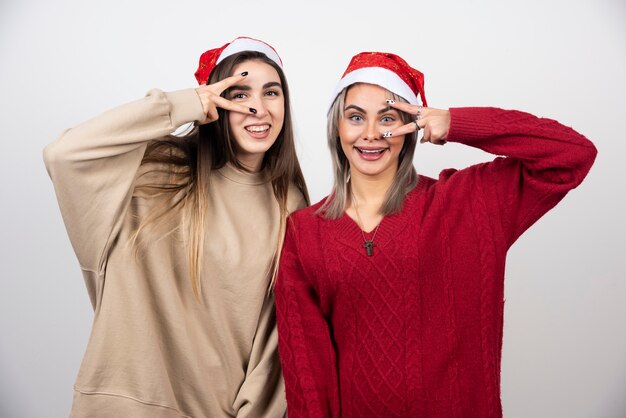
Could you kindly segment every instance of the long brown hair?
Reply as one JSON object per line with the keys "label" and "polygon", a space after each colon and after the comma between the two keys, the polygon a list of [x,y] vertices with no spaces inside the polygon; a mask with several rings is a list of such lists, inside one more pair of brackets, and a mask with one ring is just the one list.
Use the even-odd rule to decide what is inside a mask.
{"label": "long brown hair", "polygon": [[[330,151],[334,174],[334,186],[331,195],[317,211],[327,219],[337,219],[344,215],[350,194],[350,169],[349,162],[342,149],[339,138],[339,121],[343,116],[346,95],[352,85],[342,90],[329,110],[327,124],[327,140]],[[381,214],[385,216],[400,211],[406,196],[417,184],[418,178],[416,171],[413,165],[413,159],[417,141],[417,132],[405,135],[405,141],[399,156],[398,167],[395,177],[380,210]],[[405,99],[394,93],[387,91],[388,97],[407,103]],[[399,112],[404,124],[412,121],[411,116],[403,112]]]}
{"label": "long brown hair", "polygon": [[[204,249],[205,219],[212,171],[220,168],[229,163],[241,170],[247,171],[236,158],[235,141],[231,136],[228,119],[228,111],[218,107],[218,121],[198,126],[188,136],[180,138],[171,136],[164,140],[152,141],[147,148],[141,165],[150,166],[144,171],[145,175],[167,173],[168,181],[164,183],[139,183],[134,194],[143,197],[161,197],[161,201],[140,223],[133,237],[133,242],[138,243],[142,242],[140,234],[145,229],[156,225],[168,219],[174,219],[178,212],[182,212],[182,225],[163,233],[172,233],[174,229],[182,228],[187,238],[189,271],[193,290],[198,298],[201,292],[202,265],[201,260]],[[264,156],[261,169],[267,171],[280,211],[280,223],[276,249],[268,269],[271,274],[271,285],[275,279],[286,228],[288,193],[291,184],[295,185],[303,195],[308,206],[309,202],[308,192],[296,154],[288,84],[282,69],[273,61],[260,52],[244,51],[225,58],[209,75],[209,85],[232,75],[235,66],[250,60],[256,60],[272,66],[278,73],[282,86],[285,106],[283,127],[276,140]]]}

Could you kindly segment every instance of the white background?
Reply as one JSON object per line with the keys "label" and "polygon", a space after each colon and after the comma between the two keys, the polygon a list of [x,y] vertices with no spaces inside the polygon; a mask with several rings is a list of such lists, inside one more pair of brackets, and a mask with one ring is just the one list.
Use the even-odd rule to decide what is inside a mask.
{"label": "white background", "polygon": [[[588,136],[599,148],[599,157],[585,182],[532,228],[511,249],[507,263],[505,329],[502,377],[502,395],[505,417],[626,417],[626,230],[625,177],[622,170],[626,121],[626,4],[625,0],[423,1],[299,2],[251,1],[170,1],[0,0],[0,119],[1,135],[0,300],[0,417],[61,417],[69,414],[73,384],[90,331],[92,311],[41,157],[42,148],[63,130],[118,104],[139,98],[153,86],[168,90],[192,87],[199,53],[243,35],[258,37],[274,45],[282,56],[292,91],[299,155],[314,202],[329,192],[331,181],[330,161],[325,143],[325,111],[331,91],[354,53],[370,49],[397,53],[426,74],[427,99],[432,107],[477,106],[488,105],[529,111],[537,115],[554,118]],[[419,172],[433,176],[446,167],[462,167],[491,157],[455,143],[442,147],[418,145],[416,163]]]}

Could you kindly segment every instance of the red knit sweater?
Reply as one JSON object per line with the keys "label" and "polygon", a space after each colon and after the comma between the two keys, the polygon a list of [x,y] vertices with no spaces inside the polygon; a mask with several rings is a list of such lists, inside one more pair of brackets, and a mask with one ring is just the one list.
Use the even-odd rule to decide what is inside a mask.
{"label": "red knit sweater", "polygon": [[332,221],[315,214],[321,203],[293,214],[288,227],[276,288],[279,347],[286,387],[289,417],[501,417],[500,376],[504,298],[503,287],[506,252],[519,236],[583,180],[595,159],[596,149],[586,138],[553,120],[537,118],[527,113],[490,108],[451,109],[451,124],[448,141],[462,143],[504,157],[458,171],[451,169],[442,171],[438,180],[420,176],[417,187],[407,196],[401,212],[384,218],[377,233],[373,257],[366,256],[360,227],[347,215]]}

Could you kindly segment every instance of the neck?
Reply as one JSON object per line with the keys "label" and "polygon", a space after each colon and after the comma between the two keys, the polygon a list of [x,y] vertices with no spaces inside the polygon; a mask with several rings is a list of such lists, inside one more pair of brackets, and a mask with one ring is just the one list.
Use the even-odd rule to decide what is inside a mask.
{"label": "neck", "polygon": [[356,172],[351,175],[350,185],[352,193],[357,200],[359,205],[362,206],[372,208],[376,208],[376,212],[380,212],[380,211],[395,177],[395,171],[388,173],[382,173],[378,176],[369,176]]}
{"label": "neck", "polygon": [[237,156],[237,161],[238,159],[239,164],[249,171],[255,173],[259,172],[261,169],[263,157],[253,156],[248,157],[244,156]]}

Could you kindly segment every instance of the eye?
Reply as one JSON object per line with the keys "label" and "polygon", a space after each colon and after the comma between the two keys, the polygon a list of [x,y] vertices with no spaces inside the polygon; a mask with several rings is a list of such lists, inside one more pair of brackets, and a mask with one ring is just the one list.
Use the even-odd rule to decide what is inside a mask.
{"label": "eye", "polygon": [[386,115],[381,118],[381,122],[386,123],[391,123],[395,122],[396,119],[392,116],[388,115]]}
{"label": "eye", "polygon": [[348,119],[355,122],[359,122],[363,121],[363,117],[361,115],[357,114],[353,114],[349,116],[348,115]]}
{"label": "eye", "polygon": [[266,96],[272,96],[276,97],[280,96],[280,92],[277,90],[267,90],[265,93]]}
{"label": "eye", "polygon": [[240,93],[232,93],[231,95],[231,99],[234,100],[242,100],[246,98],[247,97],[245,93],[244,93],[238,92]]}

